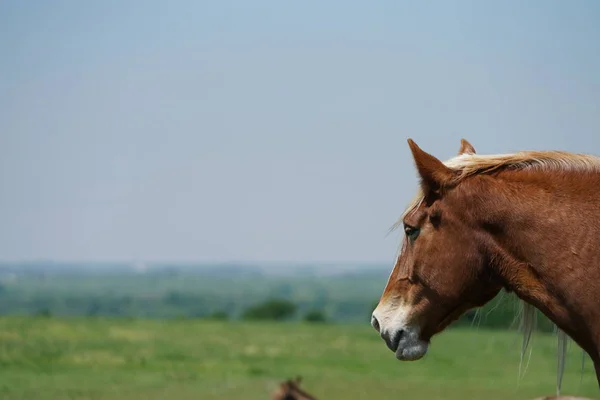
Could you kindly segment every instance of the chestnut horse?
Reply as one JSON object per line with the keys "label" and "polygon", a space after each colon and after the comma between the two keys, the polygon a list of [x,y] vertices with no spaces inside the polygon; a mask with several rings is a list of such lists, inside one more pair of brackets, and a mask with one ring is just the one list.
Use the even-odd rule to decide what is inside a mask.
{"label": "chestnut horse", "polygon": [[458,156],[444,162],[425,152],[409,138],[408,142],[420,180],[419,192],[398,223],[403,225],[404,233],[401,250],[379,302],[373,313],[371,323],[399,360],[418,360],[427,353],[432,336],[443,330],[467,311],[485,304],[497,295],[502,288],[517,295],[530,311],[537,307],[592,358],[599,386],[600,379],[600,157],[556,151],[541,152],[531,151],[500,155],[477,155],[472,145],[462,139]]}
{"label": "chestnut horse", "polygon": [[313,396],[312,396],[303,390],[299,387],[301,381],[301,377],[299,376],[294,379],[287,380],[280,384],[278,388],[271,396],[271,400],[318,400]]}

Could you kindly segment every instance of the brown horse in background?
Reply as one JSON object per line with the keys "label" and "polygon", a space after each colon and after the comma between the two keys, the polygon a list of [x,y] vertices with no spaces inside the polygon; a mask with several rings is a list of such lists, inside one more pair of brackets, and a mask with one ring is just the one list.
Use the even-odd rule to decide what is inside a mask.
{"label": "brown horse in background", "polygon": [[281,383],[275,392],[272,394],[271,399],[274,400],[318,400],[313,396],[299,388],[302,378],[299,376],[294,379],[287,380]]}
{"label": "brown horse in background", "polygon": [[432,337],[470,309],[484,305],[498,294],[501,289],[514,293],[526,304],[538,308],[591,357],[600,384],[600,157],[555,151],[543,152],[533,151],[502,155],[477,155],[469,143],[462,139],[459,155],[445,163],[425,152],[409,139],[408,143],[420,178],[420,192],[397,224],[404,227],[402,248],[377,307],[373,313],[371,323],[399,360],[418,360],[426,354]]}

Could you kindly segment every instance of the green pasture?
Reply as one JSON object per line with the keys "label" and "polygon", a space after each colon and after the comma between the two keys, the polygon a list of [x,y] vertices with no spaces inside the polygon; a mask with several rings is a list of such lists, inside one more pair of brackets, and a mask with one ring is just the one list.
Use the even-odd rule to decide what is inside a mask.
{"label": "green pasture", "polygon": [[[225,322],[196,320],[153,321],[130,319],[0,317],[0,399],[173,399],[268,399],[270,391],[283,379],[299,375],[304,378],[303,387],[320,399],[495,399],[527,399],[554,393],[556,370],[556,336],[535,333],[530,361],[522,377],[518,378],[520,338],[517,332],[457,327],[434,338],[429,354],[421,362],[398,362],[374,330],[366,324],[326,324]],[[563,393],[600,398],[600,394],[590,360],[586,358],[585,370],[581,376],[581,350],[571,343],[563,385]]]}

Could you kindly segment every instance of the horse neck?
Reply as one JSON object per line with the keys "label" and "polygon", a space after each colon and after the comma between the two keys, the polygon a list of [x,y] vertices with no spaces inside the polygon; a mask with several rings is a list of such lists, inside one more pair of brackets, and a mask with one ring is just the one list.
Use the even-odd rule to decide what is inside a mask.
{"label": "horse neck", "polygon": [[528,171],[502,173],[497,178],[487,177],[473,182],[476,186],[471,198],[471,210],[480,210],[477,223],[491,235],[490,250],[496,272],[509,290],[513,291],[522,299],[538,308],[583,348],[600,368],[600,256],[600,202],[600,174],[538,174]]}

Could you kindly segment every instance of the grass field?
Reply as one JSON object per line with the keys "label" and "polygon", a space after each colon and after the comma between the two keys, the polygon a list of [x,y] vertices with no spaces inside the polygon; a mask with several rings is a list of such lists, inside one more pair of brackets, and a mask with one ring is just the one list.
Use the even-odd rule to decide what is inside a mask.
{"label": "grass field", "polygon": [[[536,334],[533,340],[533,353],[527,370],[522,378],[518,379],[520,338],[516,332],[488,331],[474,328],[450,330],[435,338],[427,358],[417,362],[405,363],[398,362],[369,325],[320,325],[194,321],[179,320],[162,322],[138,320],[27,318],[0,318],[0,399],[266,399],[278,381],[302,374],[304,388],[321,399],[394,399],[406,397],[417,399],[526,399],[555,393],[555,336]],[[600,398],[591,363],[587,358],[582,381],[580,372],[581,351],[572,343],[563,385],[563,393]]]}

